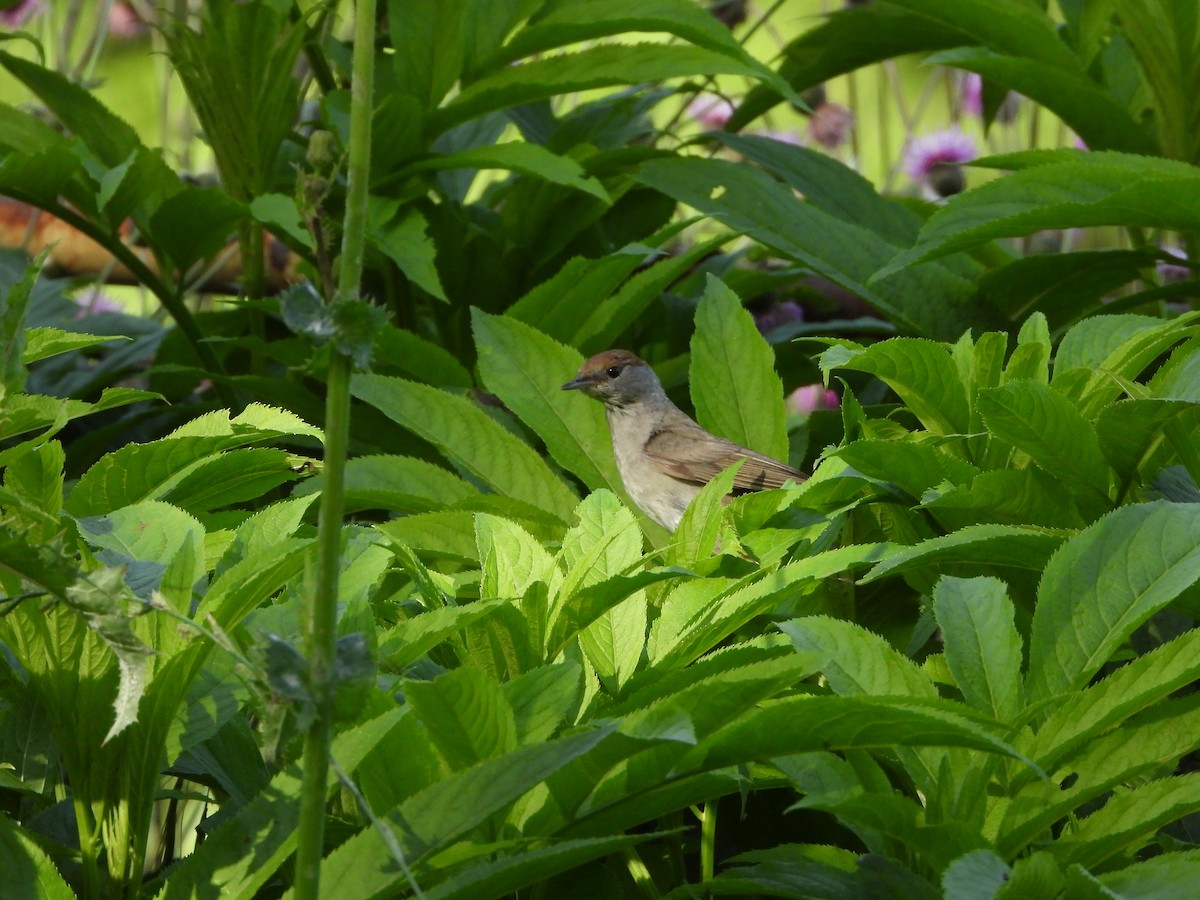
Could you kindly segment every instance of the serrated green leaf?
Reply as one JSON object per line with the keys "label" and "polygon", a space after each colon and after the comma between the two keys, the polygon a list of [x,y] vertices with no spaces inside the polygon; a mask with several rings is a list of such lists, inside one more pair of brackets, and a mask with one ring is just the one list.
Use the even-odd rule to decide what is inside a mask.
{"label": "serrated green leaf", "polygon": [[984,472],[957,486],[932,489],[922,496],[920,506],[934,511],[940,521],[954,524],[950,531],[974,524],[992,523],[996,524],[1038,526],[1051,529],[1080,529],[1086,524],[1069,496],[1064,496],[1061,480],[1036,468],[1006,469]]}
{"label": "serrated green leaf", "polygon": [[388,417],[432,443],[450,460],[465,469],[497,492],[525,501],[566,521],[578,501],[570,490],[532,449],[467,400],[428,386],[391,377],[372,375],[356,375],[350,387],[354,395],[379,409]]}
{"label": "serrated green leaf", "polygon": [[741,466],[740,461],[728,467],[702,487],[689,503],[674,533],[668,556],[669,564],[686,567],[692,566],[710,557],[719,550],[718,543],[724,511],[724,499],[732,491],[735,478]]}
{"label": "serrated green leaf", "polygon": [[6,873],[6,890],[17,896],[34,900],[73,900],[76,896],[66,882],[50,857],[30,832],[5,816],[0,816],[0,865]]}
{"label": "serrated green leaf", "polygon": [[861,350],[833,347],[825,351],[820,358],[821,369],[846,368],[873,374],[889,385],[930,431],[944,435],[958,435],[967,433],[969,421],[969,405],[965,389],[949,353],[932,341],[910,338],[893,338]]}
{"label": "serrated green leaf", "polygon": [[1141,163],[1141,158],[1101,150],[1092,161],[1051,164],[1017,171],[1002,179],[993,180],[956,196],[954,201],[942,207],[925,223],[915,247],[898,255],[874,276],[877,281],[906,267],[973,247],[997,238],[1022,236],[1046,229],[1115,225],[1190,231],[1200,228],[1200,213],[1194,212],[1200,197],[1200,168],[1185,176],[1169,176]]}
{"label": "serrated green leaf", "polygon": [[1176,421],[1193,432],[1200,418],[1200,405],[1190,401],[1146,398],[1124,400],[1104,407],[1096,421],[1096,429],[1103,453],[1112,466],[1126,479],[1132,479],[1141,471],[1143,481],[1152,473],[1143,471],[1147,462],[1166,439],[1166,427]]}
{"label": "serrated green leaf", "polygon": [[397,373],[438,387],[449,388],[470,388],[475,384],[472,376],[458,359],[444,347],[409,331],[386,324],[378,329],[373,348],[373,370],[381,374]]}
{"label": "serrated green leaf", "polygon": [[857,471],[870,477],[894,484],[910,496],[919,499],[929,490],[944,483],[966,484],[979,475],[978,470],[970,464],[925,442],[906,440],[889,441],[875,440],[858,440],[840,448],[836,455]]}
{"label": "serrated green leaf", "polygon": [[516,726],[513,712],[498,685],[482,672],[469,668],[459,668],[430,681],[409,683],[405,688],[406,699],[413,707],[415,713],[427,727],[435,744],[451,765],[452,770],[459,771],[484,760],[494,758],[516,749]]}
{"label": "serrated green leaf", "polygon": [[1099,367],[1115,351],[1139,332],[1160,327],[1164,323],[1158,317],[1142,315],[1126,314],[1093,316],[1080,322],[1066,332],[1055,355],[1054,371],[1055,379],[1075,369]]}
{"label": "serrated green leaf", "polygon": [[943,871],[941,883],[946,896],[968,900],[993,900],[998,890],[1004,886],[1011,876],[1011,870],[1004,860],[991,851],[982,849],[973,851],[957,858]]}
{"label": "serrated green leaf", "polygon": [[1190,504],[1173,504],[1162,501],[1119,508],[1065,544],[1048,562],[1040,586],[1032,625],[1026,689],[1031,703],[1083,687],[1140,623],[1168,604],[1200,578],[1200,509]]}
{"label": "serrated green leaf", "polygon": [[554,461],[576,475],[591,489],[607,488],[623,495],[624,489],[614,461],[611,441],[601,405],[563,392],[560,386],[572,377],[584,360],[581,355],[531,327],[506,316],[492,316],[472,308],[472,324],[478,355],[480,374],[485,387],[496,395],[541,438]]}
{"label": "serrated green leaf", "polygon": [[982,564],[1004,568],[1010,567],[1035,571],[1041,568],[1063,541],[1062,536],[1046,530],[1012,526],[978,525],[965,527],[951,534],[926,540],[912,547],[898,550],[879,563],[860,580],[865,583],[923,566],[956,563]]}
{"label": "serrated green leaf", "polygon": [[127,337],[119,335],[94,335],[65,331],[54,328],[27,328],[25,332],[25,347],[22,354],[22,362],[26,365],[62,353],[121,340],[132,340]]}
{"label": "serrated green leaf", "polygon": [[698,422],[713,433],[777,459],[786,459],[788,450],[782,383],[775,369],[775,356],[737,296],[716,277],[710,275],[696,314],[696,328],[691,341],[690,384]]}
{"label": "serrated green leaf", "polygon": [[1022,641],[1014,626],[1014,609],[1003,582],[993,578],[962,579],[946,576],[939,581],[933,596],[935,617],[942,631],[945,655],[956,683],[968,704],[1002,722],[1013,722],[1022,708]]}
{"label": "serrated green leaf", "polygon": [[1049,474],[1087,489],[1091,493],[1086,499],[1090,507],[1107,505],[1111,469],[1105,460],[1094,428],[1067,399],[1051,388],[1038,382],[1024,380],[979,392],[976,402],[985,424],[992,434],[1026,453]]}
{"label": "serrated green leaf", "polygon": [[249,206],[249,211],[257,221],[279,235],[280,233],[293,243],[309,250],[315,250],[315,243],[311,234],[304,225],[294,197],[276,193],[267,193],[254,197]]}
{"label": "serrated green leaf", "polygon": [[1192,630],[1120,667],[1103,679],[1076,694],[1066,697],[1038,729],[1035,738],[1028,746],[1030,757],[1047,770],[1055,768],[1063,757],[1083,746],[1097,735],[1110,730],[1138,712],[1151,708],[1200,675],[1200,631]]}
{"label": "serrated green leaf", "polygon": [[480,598],[521,598],[534,581],[546,583],[557,580],[559,574],[553,558],[532,535],[510,520],[480,512],[475,517],[475,528],[481,571]]}
{"label": "serrated green leaf", "polygon": [[438,609],[431,609],[403,622],[380,636],[378,655],[380,666],[389,671],[399,671],[417,660],[431,649],[472,623],[491,614],[507,601],[498,600],[482,600],[463,606],[449,606]]}
{"label": "serrated green leaf", "polygon": [[195,515],[237,503],[254,500],[282,485],[303,477],[297,470],[302,464],[302,460],[283,450],[267,448],[233,450],[203,459],[183,477],[159,496]]}
{"label": "serrated green leaf", "polygon": [[1064,865],[1077,864],[1087,867],[1095,867],[1119,852],[1139,849],[1158,829],[1200,809],[1200,773],[1189,774],[1157,780],[1122,794],[1080,822],[1072,833],[1060,837],[1051,847],[1051,851]]}

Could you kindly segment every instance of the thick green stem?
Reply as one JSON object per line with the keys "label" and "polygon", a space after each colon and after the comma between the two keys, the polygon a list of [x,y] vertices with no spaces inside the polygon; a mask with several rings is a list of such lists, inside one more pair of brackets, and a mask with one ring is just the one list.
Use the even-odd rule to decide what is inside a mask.
{"label": "thick green stem", "polygon": [[712,800],[704,804],[702,817],[700,849],[701,857],[701,877],[703,883],[713,880],[715,873],[715,848],[717,817],[717,800]]}
{"label": "thick green stem", "polygon": [[[304,746],[294,897],[298,900],[316,900],[320,895],[320,877],[332,723],[336,614],[344,506],[343,484],[349,432],[351,360],[334,348],[328,372],[325,429],[324,485],[320,503],[316,573],[308,619],[308,656],[311,668],[310,682],[317,713]],[[347,199],[337,298],[344,303],[357,295],[363,267],[369,176],[376,3],[372,0],[356,0]]]}

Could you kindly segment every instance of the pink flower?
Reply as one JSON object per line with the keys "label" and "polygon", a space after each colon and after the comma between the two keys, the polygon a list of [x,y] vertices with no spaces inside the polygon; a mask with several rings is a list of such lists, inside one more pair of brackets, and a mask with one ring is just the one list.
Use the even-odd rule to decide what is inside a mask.
{"label": "pink flower", "polygon": [[970,137],[955,129],[932,133],[912,140],[905,154],[904,163],[905,171],[915,182],[933,190],[936,195],[943,197],[960,192],[966,184],[960,164],[976,159],[978,155],[974,142]]}
{"label": "pink flower", "polygon": [[797,388],[788,396],[786,402],[789,409],[805,417],[818,410],[837,409],[840,403],[837,393],[818,384],[812,384]]}
{"label": "pink flower", "polygon": [[687,112],[690,117],[708,129],[722,129],[732,116],[734,111],[732,104],[723,98],[714,94],[702,93],[697,95],[687,107]]}
{"label": "pink flower", "polygon": [[843,105],[832,102],[826,102],[814,107],[809,123],[809,133],[816,143],[828,149],[835,149],[846,142],[854,125],[854,113]]}
{"label": "pink flower", "polygon": [[22,1],[0,13],[0,24],[9,28],[19,28],[36,15],[42,11],[45,0],[20,0]]}
{"label": "pink flower", "polygon": [[126,2],[118,2],[111,7],[108,19],[108,25],[110,33],[117,37],[127,39],[138,37],[148,31],[148,26],[132,5]]}

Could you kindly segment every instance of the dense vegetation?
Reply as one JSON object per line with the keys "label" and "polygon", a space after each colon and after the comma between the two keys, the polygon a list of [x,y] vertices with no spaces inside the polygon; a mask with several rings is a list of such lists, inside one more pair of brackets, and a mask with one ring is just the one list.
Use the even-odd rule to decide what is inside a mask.
{"label": "dense vegetation", "polygon": [[[62,245],[0,254],[0,648],[0,875],[11,897],[316,897],[375,898],[723,896],[976,898],[1185,896],[1197,881],[1200,724],[1200,316],[1190,260],[1200,244],[1200,15],[1162,0],[884,0],[849,5],[805,26],[776,59],[747,51],[746,38],[790,11],[677,0],[404,0],[349,3],[222,0],[162,15],[157,32],[220,175],[198,183],[98,99],[86,75],[102,39],[79,68],[21,39],[0,43],[0,67],[37,105],[0,105],[0,193],[96,242],[111,263],[89,278],[63,275]],[[805,484],[722,502],[732,472],[708,485],[670,536],[626,500],[600,405],[559,389],[587,355],[615,345],[653,362],[671,394],[709,430],[814,472]],[[996,132],[1019,92],[1028,132],[963,175],[963,158],[936,157],[920,190],[879,190],[895,173],[865,178],[833,129],[823,83],[895,72],[912,58],[982,77],[981,120]],[[686,114],[697,93],[746,85],[723,124],[705,131]],[[132,280],[154,308],[97,310],[95,280]],[[811,115],[812,147],[767,134],[763,116]],[[856,146],[886,140],[860,115]],[[235,258],[233,287],[213,274]]]}

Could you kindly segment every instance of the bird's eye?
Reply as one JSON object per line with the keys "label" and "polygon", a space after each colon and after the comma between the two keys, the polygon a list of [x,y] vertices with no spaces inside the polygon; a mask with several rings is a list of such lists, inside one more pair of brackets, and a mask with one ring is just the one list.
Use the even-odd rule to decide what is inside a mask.
{"label": "bird's eye", "polygon": [[620,375],[623,370],[623,366],[610,366],[606,371],[607,376],[610,378],[616,378]]}

